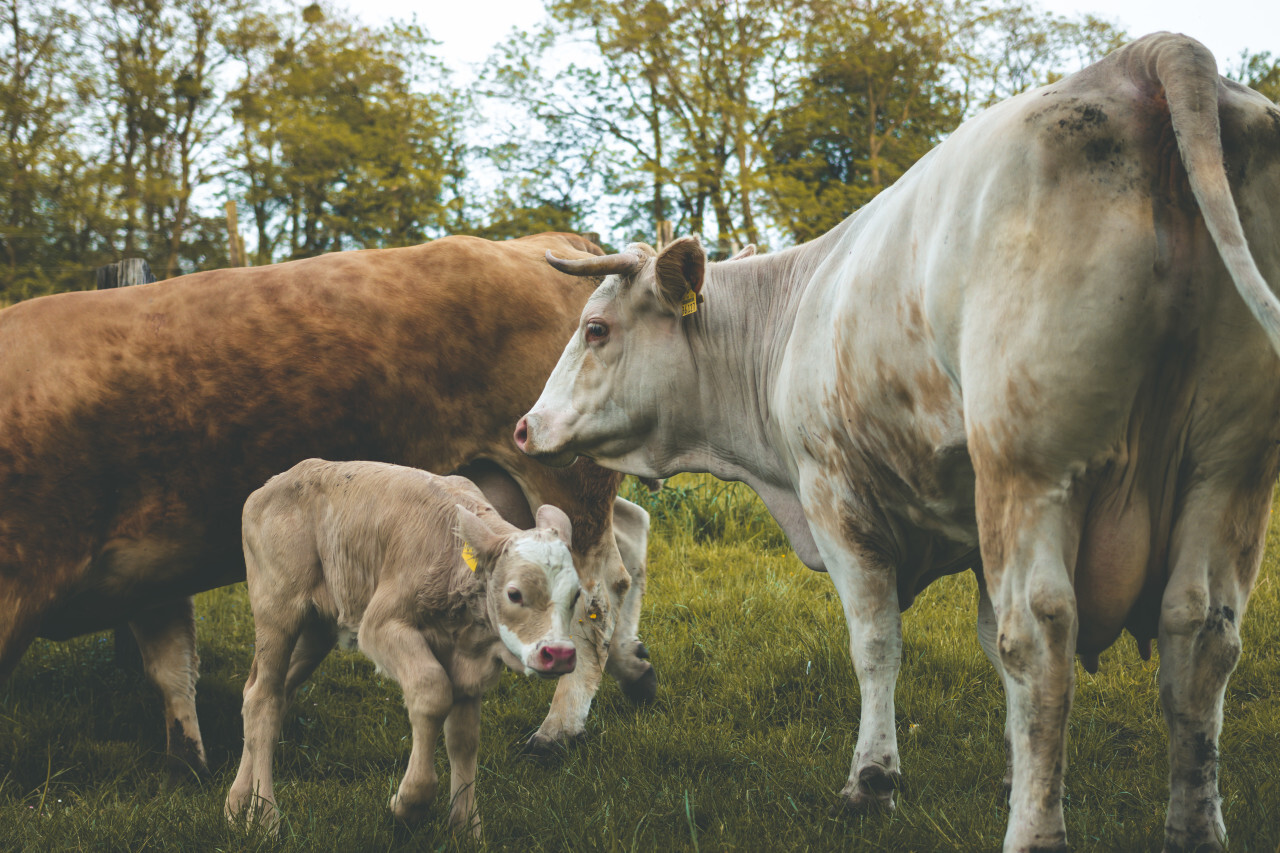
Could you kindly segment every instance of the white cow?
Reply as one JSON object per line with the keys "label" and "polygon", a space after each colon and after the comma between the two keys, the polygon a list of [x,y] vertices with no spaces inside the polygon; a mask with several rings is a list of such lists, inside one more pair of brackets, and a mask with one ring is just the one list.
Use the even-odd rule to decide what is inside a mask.
{"label": "white cow", "polygon": [[480,834],[475,799],[480,698],[505,669],[551,677],[574,671],[577,656],[570,632],[581,587],[570,552],[571,528],[567,515],[549,504],[537,510],[537,528],[522,532],[505,521],[471,481],[383,463],[305,459],[249,496],[242,515],[248,589],[255,621],[255,656],[244,690],[244,754],[225,806],[233,820],[248,812],[275,826],[276,817],[271,760],[287,704],[337,642],[359,649],[402,686],[414,740],[405,777],[390,804],[400,820],[420,819],[435,796],[438,778],[433,765],[436,742],[442,727],[451,768],[450,823]]}
{"label": "white cow", "polygon": [[1170,796],[1165,845],[1170,849],[1218,848],[1226,837],[1216,783],[1224,687],[1240,653],[1239,625],[1257,572],[1278,460],[1280,305],[1265,281],[1280,282],[1280,108],[1217,74],[1213,55],[1192,39],[1163,32],[1132,43],[1078,74],[1003,102],[967,122],[872,203],[814,242],[766,257],[708,266],[696,240],[678,240],[659,254],[640,244],[609,258],[551,262],[566,272],[614,274],[596,290],[539,401],[517,427],[517,444],[543,461],[566,462],[578,453],[614,469],[655,477],[694,470],[753,485],[808,566],[828,571],[843,601],[862,699],[859,736],[842,802],[854,808],[891,807],[900,772],[892,700],[901,651],[899,610],[931,579],[981,562],[980,637],[1007,690],[1012,792],[1006,850],[1061,850],[1066,844],[1061,795],[1075,652],[1091,667],[1126,628],[1145,651],[1159,637],[1162,704],[1170,732]]}

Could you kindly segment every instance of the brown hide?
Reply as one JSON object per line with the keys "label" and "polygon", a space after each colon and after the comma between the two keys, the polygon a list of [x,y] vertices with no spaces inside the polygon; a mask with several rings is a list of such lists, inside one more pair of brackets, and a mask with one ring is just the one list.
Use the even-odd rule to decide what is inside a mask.
{"label": "brown hide", "polygon": [[381,460],[448,473],[477,458],[494,459],[539,500],[562,507],[573,522],[575,560],[610,533],[610,508],[620,477],[584,461],[559,471],[539,466],[515,450],[511,427],[535,400],[595,283],[560,274],[541,259],[548,248],[565,257],[600,253],[596,246],[571,234],[544,234],[503,243],[459,236],[407,248],[339,253],[267,267],[219,270],[121,290],[63,294],[31,300],[0,312],[0,624],[0,675],[9,673],[32,636],[68,637],[117,624],[147,606],[244,578],[239,530],[241,506],[252,490],[305,457]]}

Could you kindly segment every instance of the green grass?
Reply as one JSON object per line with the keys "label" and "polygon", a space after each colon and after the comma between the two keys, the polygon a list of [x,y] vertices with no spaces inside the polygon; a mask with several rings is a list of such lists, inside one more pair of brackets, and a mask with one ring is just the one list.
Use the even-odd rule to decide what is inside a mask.
{"label": "green grass", "polygon": [[[652,708],[635,710],[607,680],[589,719],[587,738],[545,764],[521,757],[518,746],[544,716],[554,686],[508,674],[485,701],[478,796],[489,850],[991,850],[999,847],[1007,812],[1001,799],[1003,695],[974,635],[975,583],[967,573],[932,585],[904,617],[905,656],[897,694],[898,731],[908,787],[894,816],[832,819],[826,815],[849,771],[859,706],[839,603],[827,578],[808,571],[790,554],[778,529],[748,489],[699,477],[681,477],[652,497],[629,485],[628,495],[654,512],[649,593],[641,629],[661,678],[659,700]],[[279,839],[225,824],[220,811],[239,757],[239,692],[251,658],[252,625],[243,586],[201,595],[199,628],[203,666],[198,706],[214,778],[166,790],[159,701],[143,677],[114,669],[106,635],[35,645],[0,694],[0,848],[20,850],[215,850],[310,851],[475,849],[446,832],[442,808],[414,831],[394,826],[386,807],[407,760],[409,729],[397,689],[358,655],[334,652],[289,712],[276,765],[277,793],[285,820]],[[1143,663],[1127,638],[1106,654],[1095,677],[1080,671],[1070,730],[1066,815],[1074,850],[1159,850],[1167,792],[1164,726],[1159,712],[1155,662]],[[1221,783],[1232,851],[1280,850],[1280,543],[1273,535],[1244,628],[1244,653],[1226,700]],[[443,747],[436,761],[447,784]]]}

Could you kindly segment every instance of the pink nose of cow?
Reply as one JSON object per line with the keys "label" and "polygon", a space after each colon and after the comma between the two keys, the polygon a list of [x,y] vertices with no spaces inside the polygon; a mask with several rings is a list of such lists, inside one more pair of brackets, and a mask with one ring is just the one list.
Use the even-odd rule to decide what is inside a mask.
{"label": "pink nose of cow", "polygon": [[548,673],[562,674],[574,671],[576,660],[576,650],[572,644],[558,645],[549,644],[542,647],[537,654],[537,662],[541,670]]}
{"label": "pink nose of cow", "polygon": [[525,452],[528,439],[528,422],[527,417],[522,417],[517,424],[514,435],[514,440],[518,449]]}

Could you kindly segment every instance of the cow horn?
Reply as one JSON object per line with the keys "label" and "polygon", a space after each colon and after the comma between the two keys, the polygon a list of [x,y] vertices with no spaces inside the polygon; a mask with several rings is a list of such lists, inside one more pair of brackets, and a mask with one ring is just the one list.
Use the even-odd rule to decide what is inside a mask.
{"label": "cow horn", "polygon": [[639,271],[645,259],[635,252],[624,252],[616,254],[578,259],[564,259],[556,256],[548,249],[545,256],[548,263],[557,270],[574,276],[601,276],[614,274],[631,275]]}

